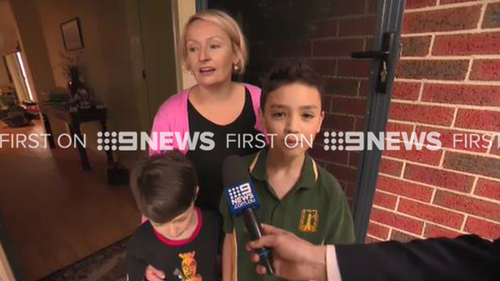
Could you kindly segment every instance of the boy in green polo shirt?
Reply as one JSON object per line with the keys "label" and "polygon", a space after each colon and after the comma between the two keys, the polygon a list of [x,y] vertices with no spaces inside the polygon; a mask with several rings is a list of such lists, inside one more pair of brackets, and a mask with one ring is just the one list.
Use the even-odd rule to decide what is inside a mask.
{"label": "boy in green polo shirt", "polygon": [[[273,137],[268,148],[244,158],[248,165],[253,184],[261,206],[257,213],[262,223],[266,223],[292,232],[301,238],[315,244],[342,244],[353,243],[355,239],[352,219],[346,198],[337,181],[331,174],[319,166],[307,153],[321,127],[324,116],[321,103],[321,89],[319,79],[308,66],[299,63],[294,65],[284,65],[273,70],[265,81],[261,98],[261,113],[267,133]],[[223,216],[225,236],[223,252],[223,280],[281,280],[273,276],[260,276],[255,273],[255,268],[245,250],[245,246],[249,241],[249,235],[245,233],[243,220],[232,218],[226,199],[223,194],[220,210]]]}

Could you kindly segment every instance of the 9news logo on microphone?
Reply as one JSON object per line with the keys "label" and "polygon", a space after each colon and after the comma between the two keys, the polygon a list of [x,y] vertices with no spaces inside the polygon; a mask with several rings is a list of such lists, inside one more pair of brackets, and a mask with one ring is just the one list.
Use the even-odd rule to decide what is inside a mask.
{"label": "9news logo on microphone", "polygon": [[238,215],[242,213],[246,209],[250,208],[254,208],[254,209],[259,207],[258,198],[252,185],[251,182],[245,182],[238,185],[227,189],[226,192],[227,201],[230,203],[230,208],[232,213]]}

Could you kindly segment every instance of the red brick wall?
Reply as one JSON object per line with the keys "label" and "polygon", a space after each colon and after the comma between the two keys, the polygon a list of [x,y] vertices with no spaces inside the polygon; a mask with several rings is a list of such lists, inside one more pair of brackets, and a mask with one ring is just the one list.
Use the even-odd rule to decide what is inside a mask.
{"label": "red brick wall", "polygon": [[[392,239],[405,241],[415,238],[442,236],[452,237],[464,233],[475,233],[490,239],[500,236],[500,150],[497,138],[492,148],[472,148],[461,145],[453,147],[453,134],[500,134],[500,1],[446,0],[407,0],[402,39],[403,44],[402,57],[398,67],[390,113],[389,131],[422,132],[436,131],[441,133],[442,149],[437,151],[394,151],[384,152],[367,242]],[[484,140],[478,144],[488,146]]]}

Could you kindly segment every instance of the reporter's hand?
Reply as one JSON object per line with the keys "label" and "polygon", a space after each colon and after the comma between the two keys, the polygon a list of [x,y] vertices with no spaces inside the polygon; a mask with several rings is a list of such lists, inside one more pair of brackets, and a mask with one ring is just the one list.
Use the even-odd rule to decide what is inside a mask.
{"label": "reporter's hand", "polygon": [[165,273],[162,271],[157,269],[150,265],[148,265],[146,269],[145,276],[148,281],[163,281],[165,278]]}
{"label": "reporter's hand", "polygon": [[[248,243],[247,250],[252,252],[251,260],[256,263],[259,263],[259,256],[253,252],[256,249],[266,247],[272,250],[273,263],[275,270],[275,275],[290,280],[326,280],[326,246],[317,246],[299,238],[292,233],[262,223],[262,228],[265,235],[258,240]],[[267,273],[265,267],[257,265],[257,273],[262,275]]]}

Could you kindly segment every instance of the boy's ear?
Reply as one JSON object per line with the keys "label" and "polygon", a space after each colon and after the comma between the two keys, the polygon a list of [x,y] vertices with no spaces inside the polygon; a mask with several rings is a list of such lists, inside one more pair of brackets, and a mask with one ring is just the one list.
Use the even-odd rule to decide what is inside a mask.
{"label": "boy's ear", "polygon": [[323,111],[322,110],[320,116],[320,120],[317,130],[316,134],[317,132],[318,134],[321,130],[323,121],[325,116],[325,112]]}
{"label": "boy's ear", "polygon": [[199,193],[199,186],[196,186],[195,190],[195,194],[193,202],[197,200],[197,197]]}

